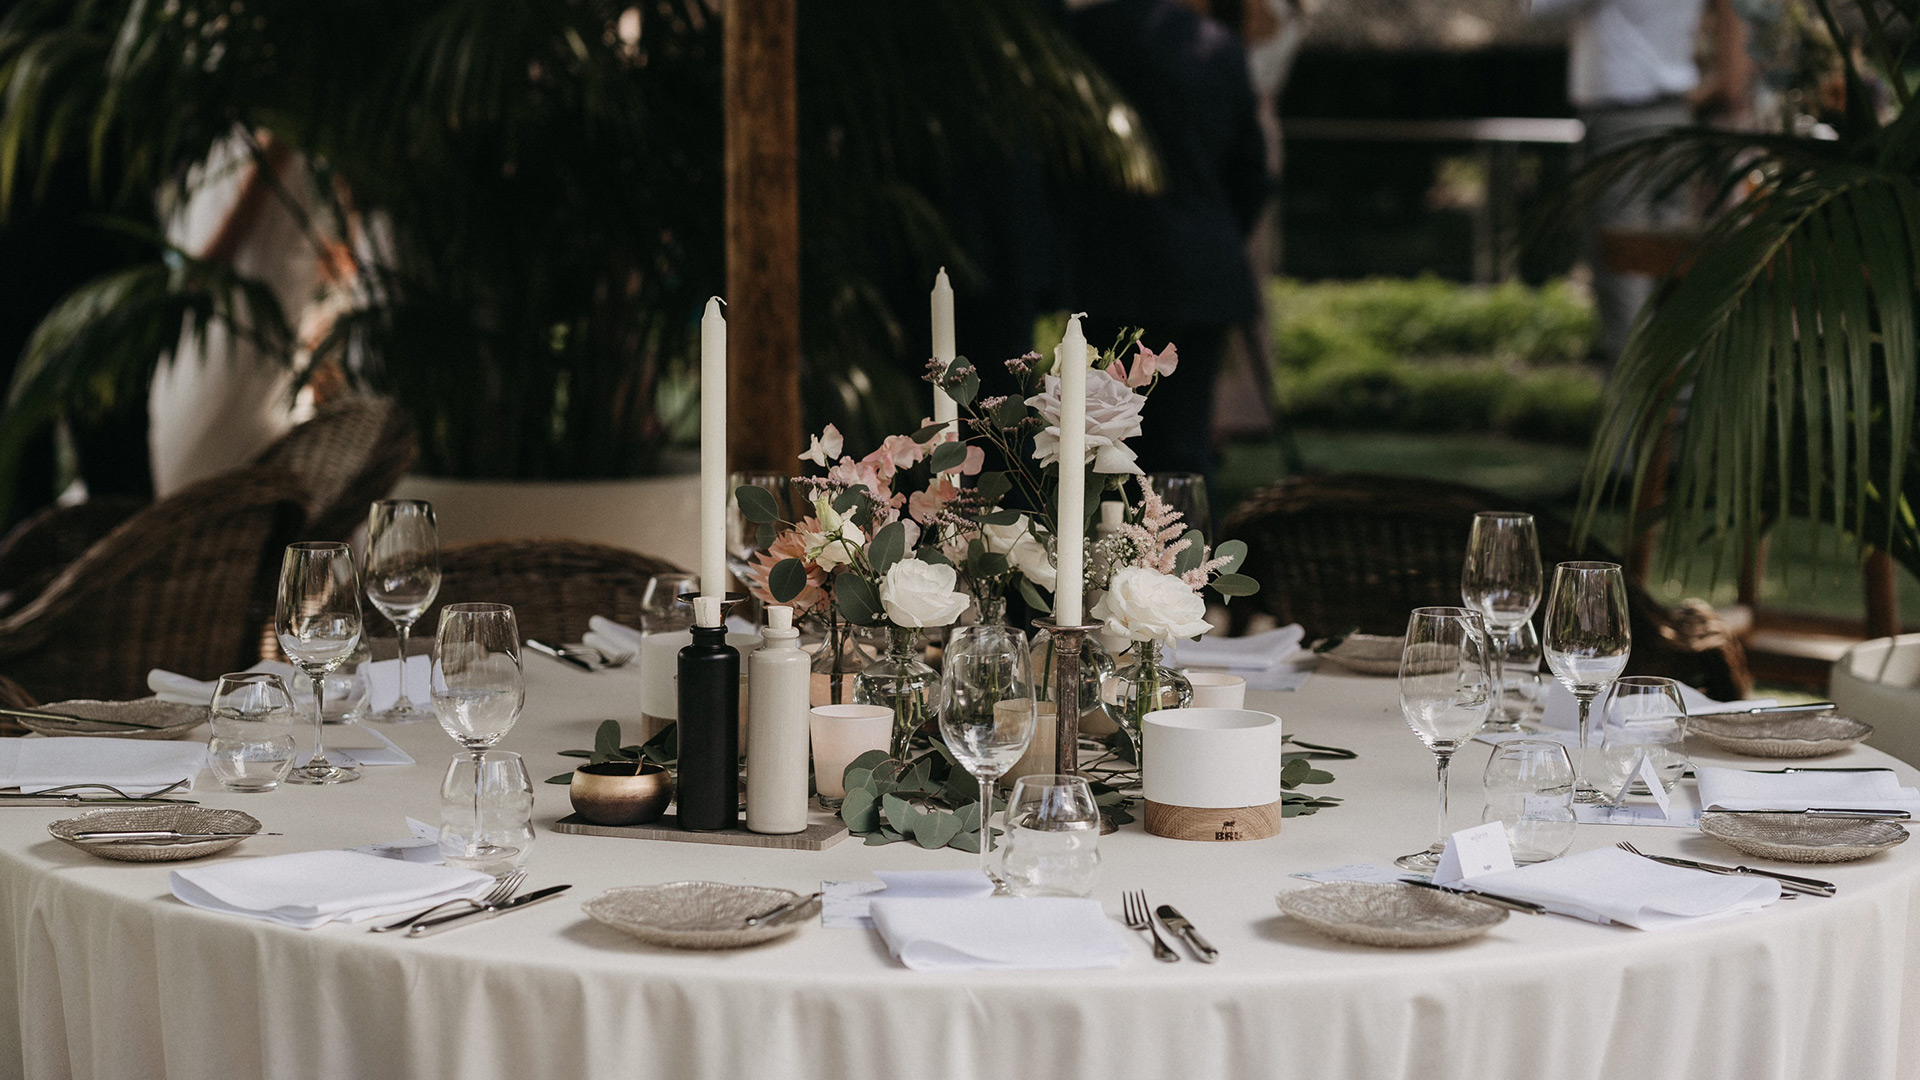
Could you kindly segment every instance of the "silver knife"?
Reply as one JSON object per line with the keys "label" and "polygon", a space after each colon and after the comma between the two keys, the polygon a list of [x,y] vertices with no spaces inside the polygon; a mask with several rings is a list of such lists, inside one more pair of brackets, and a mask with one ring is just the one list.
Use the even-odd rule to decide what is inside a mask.
{"label": "silver knife", "polygon": [[823,896],[822,890],[810,894],[798,897],[767,911],[746,917],[741,924],[745,927],[754,927],[771,923],[780,920],[797,909]]}
{"label": "silver knife", "polygon": [[1744,716],[1772,717],[1819,714],[1833,711],[1838,708],[1836,703],[1828,701],[1820,701],[1763,706],[1741,709],[1708,711],[1692,714],[1704,718],[1727,716],[1735,717]]}
{"label": "silver knife", "polygon": [[107,830],[75,832],[71,838],[76,840],[110,842],[159,841],[200,841],[284,835],[277,832],[232,832],[186,833],[173,830]]}
{"label": "silver knife", "polygon": [[473,921],[483,921],[507,912],[547,900],[571,888],[570,883],[545,888],[496,904],[485,906],[474,910],[462,911],[419,922],[408,929],[407,934],[408,938],[428,936]]}
{"label": "silver knife", "polygon": [[0,792],[0,806],[9,807],[131,806],[175,806],[198,805],[194,800],[163,798],[124,798],[116,796],[86,797],[76,795]]}
{"label": "silver knife", "polygon": [[1549,909],[1538,903],[1462,887],[1453,887],[1438,885],[1426,880],[1402,877],[1401,882],[1408,885],[1454,895],[1510,910],[1531,914],[1545,914]]}
{"label": "silver knife", "polygon": [[1822,817],[1879,820],[1908,820],[1912,817],[1909,811],[1897,809],[1867,809],[1815,807],[1803,809],[1732,809],[1710,808],[1701,813],[1706,814],[1783,814]]}
{"label": "silver knife", "polygon": [[562,662],[572,665],[590,673],[596,670],[592,664],[569,651],[547,644],[538,640],[529,638],[526,642],[527,646],[534,649]]}
{"label": "silver knife", "polygon": [[1217,962],[1219,956],[1218,951],[1199,934],[1190,921],[1172,906],[1164,904],[1156,908],[1156,913],[1163,924],[1186,940],[1187,944],[1193,949],[1198,959],[1207,963]]}

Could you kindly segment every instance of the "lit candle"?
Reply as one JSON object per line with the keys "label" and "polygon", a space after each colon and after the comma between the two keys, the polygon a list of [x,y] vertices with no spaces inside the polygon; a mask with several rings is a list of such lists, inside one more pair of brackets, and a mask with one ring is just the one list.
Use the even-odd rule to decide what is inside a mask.
{"label": "lit candle", "polygon": [[[937,274],[931,296],[933,358],[941,363],[943,372],[957,356],[954,325],[954,296],[947,273],[943,266]],[[942,387],[936,386],[934,390],[934,422],[945,424],[956,420],[958,415],[957,404]]]}
{"label": "lit candle", "polygon": [[[726,591],[725,530],[728,502],[726,483],[728,475],[726,421],[727,414],[726,323],[721,312],[721,299],[713,296],[707,304],[701,324],[701,413],[700,430],[701,452],[700,563],[702,597],[724,598]],[[721,604],[710,604],[702,614],[721,608]],[[718,620],[700,625],[720,626]]]}
{"label": "lit candle", "polygon": [[1060,418],[1058,448],[1058,489],[1056,553],[1057,581],[1054,616],[1058,625],[1071,626],[1082,624],[1085,479],[1085,405],[1088,370],[1087,346],[1080,323],[1084,313],[1071,316],[1066,333],[1055,353],[1055,367],[1060,379]]}

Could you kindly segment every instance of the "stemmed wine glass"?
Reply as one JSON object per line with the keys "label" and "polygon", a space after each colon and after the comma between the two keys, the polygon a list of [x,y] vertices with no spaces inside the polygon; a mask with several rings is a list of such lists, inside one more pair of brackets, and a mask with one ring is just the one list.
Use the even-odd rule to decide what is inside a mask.
{"label": "stemmed wine glass", "polygon": [[1147,477],[1156,494],[1172,509],[1181,513],[1183,528],[1199,530],[1202,534],[1202,547],[1207,546],[1213,534],[1209,497],[1205,478],[1202,474],[1187,472],[1156,472]]}
{"label": "stemmed wine glass", "polygon": [[352,782],[361,777],[357,770],[332,764],[324,756],[323,739],[324,676],[346,661],[361,640],[362,626],[359,584],[351,551],[345,543],[306,542],[289,545],[284,554],[276,607],[275,630],[281,649],[311,679],[315,721],[312,757],[306,764],[293,769],[286,779],[291,783],[328,784]]}
{"label": "stemmed wine glass", "polygon": [[1579,752],[1576,756],[1576,802],[1590,803],[1607,801],[1607,797],[1593,786],[1587,776],[1590,709],[1594,700],[1608,689],[1623,672],[1630,654],[1631,640],[1624,579],[1620,565],[1603,562],[1572,562],[1557,564],[1547,603],[1543,648],[1550,670],[1577,698]]}
{"label": "stemmed wine glass", "polygon": [[1496,730],[1514,730],[1519,723],[1509,719],[1502,706],[1505,681],[1506,642],[1515,627],[1531,618],[1541,599],[1543,577],[1535,521],[1530,513],[1493,511],[1477,513],[1472,525],[1462,573],[1461,592],[1464,604],[1483,615],[1489,634],[1494,696],[1489,728]]}
{"label": "stemmed wine glass", "polygon": [[406,691],[406,664],[411,627],[433,603],[441,581],[437,528],[431,503],[417,500],[379,500],[370,506],[368,525],[369,538],[364,573],[367,596],[373,605],[396,626],[400,669],[398,697],[389,708],[370,717],[379,721],[398,723],[423,719],[426,713],[415,708]]}
{"label": "stemmed wine glass", "polygon": [[945,648],[939,715],[940,730],[952,755],[978,780],[980,791],[980,865],[983,873],[1004,887],[988,866],[993,783],[1019,760],[1029,745],[1037,720],[1028,641],[1022,631],[1007,626],[973,625],[954,629]]}
{"label": "stemmed wine glass", "polygon": [[[516,617],[510,605],[489,603],[448,604],[442,610],[432,653],[431,692],[434,710],[442,728],[471,754],[476,775],[481,771],[486,754],[514,725],[525,702],[525,689]],[[500,853],[500,849],[476,836],[466,857],[479,862]],[[474,820],[480,820],[480,785],[474,787]]]}
{"label": "stemmed wine glass", "polygon": [[1438,837],[1428,849],[1396,859],[1396,866],[1429,874],[1437,867],[1447,839],[1448,767],[1452,755],[1486,723],[1493,700],[1487,627],[1479,612],[1459,607],[1417,607],[1410,616],[1399,672],[1400,701],[1404,720],[1436,756],[1438,784]]}

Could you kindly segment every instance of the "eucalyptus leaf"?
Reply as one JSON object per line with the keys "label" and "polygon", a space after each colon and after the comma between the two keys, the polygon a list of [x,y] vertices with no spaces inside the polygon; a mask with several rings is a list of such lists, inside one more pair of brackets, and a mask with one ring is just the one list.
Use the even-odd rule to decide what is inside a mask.
{"label": "eucalyptus leaf", "polygon": [[872,584],[860,575],[844,571],[834,579],[834,597],[836,605],[844,616],[850,621],[860,625],[874,625],[881,621],[882,606],[877,593]]}
{"label": "eucalyptus leaf", "polygon": [[1019,521],[1022,516],[1022,512],[1016,509],[1003,509],[977,516],[974,520],[982,525],[1005,526],[1012,525]]}
{"label": "eucalyptus leaf", "polygon": [[840,817],[850,831],[856,833],[872,832],[880,823],[880,809],[872,792],[866,789],[849,790],[841,808]]}
{"label": "eucalyptus leaf", "polygon": [[800,596],[807,589],[808,579],[804,563],[798,558],[786,558],[777,563],[769,573],[767,586],[776,603],[785,604]]}
{"label": "eucalyptus leaf", "polygon": [[910,436],[917,443],[924,444],[952,426],[950,423],[934,423],[923,426]]}
{"label": "eucalyptus leaf", "polygon": [[951,813],[925,814],[916,826],[914,839],[924,849],[936,849],[947,846],[961,830],[960,821],[956,814]]}
{"label": "eucalyptus leaf", "polygon": [[1222,574],[1234,573],[1242,566],[1248,552],[1248,545],[1243,541],[1235,539],[1225,541],[1217,545],[1212,553],[1214,558],[1227,560],[1218,572]]}
{"label": "eucalyptus leaf", "polygon": [[1011,568],[1006,555],[993,552],[982,551],[977,554],[969,557],[967,568],[969,576],[977,580],[993,579],[1010,572]]}
{"label": "eucalyptus leaf", "polygon": [[766,522],[758,526],[756,538],[756,546],[762,550],[770,548],[777,541],[779,532],[777,524],[773,522]]}
{"label": "eucalyptus leaf", "polygon": [[938,548],[928,546],[919,548],[914,555],[920,561],[933,565],[952,566],[951,560],[942,552]]}
{"label": "eucalyptus leaf", "polygon": [[1008,398],[995,406],[991,414],[993,423],[1000,428],[1011,429],[1022,423],[1028,416],[1028,409],[1023,398],[1016,395]]}
{"label": "eucalyptus leaf", "polygon": [[596,730],[594,753],[605,758],[618,757],[622,743],[620,723],[610,719],[602,722]]}
{"label": "eucalyptus leaf", "polygon": [[1175,575],[1183,575],[1198,567],[1205,561],[1204,537],[1198,528],[1187,530],[1181,537],[1188,544],[1175,556]]}
{"label": "eucalyptus leaf", "polygon": [[896,842],[901,838],[897,835],[889,835],[881,831],[875,831],[865,835],[864,846],[881,846]]}
{"label": "eucalyptus leaf", "polygon": [[570,785],[573,777],[572,772],[564,773],[548,778],[545,782],[549,784],[564,785]]}
{"label": "eucalyptus leaf", "polygon": [[[971,404],[977,396],[980,388],[980,378],[973,366],[965,357],[958,357],[949,364],[945,389],[949,396],[959,405],[963,407]],[[955,379],[956,372],[961,376]]]}
{"label": "eucalyptus leaf", "polygon": [[979,475],[977,482],[976,489],[982,501],[989,505],[998,503],[1012,490],[1013,481],[1005,471],[987,471]]}
{"label": "eucalyptus leaf", "polygon": [[1043,615],[1052,613],[1052,608],[1049,602],[1043,597],[1038,588],[1026,577],[1022,576],[1018,582],[1017,588],[1023,600],[1032,612]]}
{"label": "eucalyptus leaf", "polygon": [[936,474],[948,472],[963,465],[968,455],[968,447],[966,443],[958,441],[948,441],[936,445],[928,458],[930,471]]}
{"label": "eucalyptus leaf", "polygon": [[1253,595],[1260,591],[1259,582],[1250,577],[1235,573],[1220,574],[1210,583],[1214,589],[1224,597],[1243,596]]}
{"label": "eucalyptus leaf", "polygon": [[779,518],[778,504],[771,493],[758,485],[741,485],[735,489],[735,497],[741,513],[748,521],[758,524],[771,523]]}
{"label": "eucalyptus leaf", "polygon": [[849,776],[855,769],[864,769],[870,774],[877,770],[880,764],[888,760],[887,751],[875,749],[864,752],[851,761],[846,769]]}
{"label": "eucalyptus leaf", "polygon": [[882,813],[887,824],[904,834],[911,832],[912,822],[916,812],[910,803],[899,795],[890,793],[882,797],[881,803]]}
{"label": "eucalyptus leaf", "polygon": [[906,543],[904,524],[900,521],[894,521],[883,527],[875,533],[868,547],[868,560],[875,574],[883,576],[904,556]]}
{"label": "eucalyptus leaf", "polygon": [[591,757],[592,751],[577,749],[559,750],[559,756],[586,758]]}

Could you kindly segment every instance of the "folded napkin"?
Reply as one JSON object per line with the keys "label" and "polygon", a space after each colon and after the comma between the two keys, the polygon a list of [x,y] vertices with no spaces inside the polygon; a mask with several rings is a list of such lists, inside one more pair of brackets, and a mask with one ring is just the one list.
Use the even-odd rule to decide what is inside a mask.
{"label": "folded napkin", "polygon": [[351,851],[313,851],[229,861],[173,871],[170,879],[173,895],[191,906],[308,929],[333,921],[354,922],[414,911],[451,900],[477,898],[495,885],[493,877],[476,871],[402,861]]}
{"label": "folded napkin", "polygon": [[1298,651],[1304,636],[1302,625],[1293,624],[1273,630],[1241,637],[1206,636],[1196,640],[1183,640],[1176,643],[1174,652],[1175,662],[1180,667],[1218,668],[1234,672],[1265,671],[1291,658]]}
{"label": "folded napkin", "polygon": [[[174,703],[205,706],[210,704],[218,681],[202,681],[161,669],[151,669],[147,678],[148,687],[161,700]],[[300,684],[308,681],[306,676],[286,662],[263,660],[244,670],[251,672],[264,672],[279,675],[293,694],[300,694]]]}
{"label": "folded napkin", "polygon": [[[367,681],[369,688],[369,710],[376,713],[382,712],[392,707],[398,697],[400,661],[397,657],[393,659],[367,662],[360,665],[360,671]],[[430,676],[431,658],[425,654],[407,657],[405,667],[405,683],[408,696],[416,708],[431,712]]]}
{"label": "folded napkin", "polygon": [[1465,879],[1468,887],[1539,903],[1558,913],[1600,923],[1616,922],[1647,930],[1661,930],[1704,920],[1756,911],[1780,898],[1780,883],[1769,878],[1740,875],[1723,875],[1666,865],[1610,847]]}
{"label": "folded napkin", "polygon": [[1118,967],[1125,964],[1131,956],[1130,945],[1094,899],[1048,897],[1016,899],[887,899],[883,894],[872,901],[872,920],[892,953],[908,968],[921,971],[980,970],[1059,970]]}
{"label": "folded napkin", "polygon": [[1920,789],[1901,786],[1893,771],[1765,773],[1718,767],[1696,766],[1701,802],[1706,809],[1767,809],[1800,810],[1812,807],[1907,810],[1920,820]]}
{"label": "folded napkin", "polygon": [[182,790],[191,790],[192,781],[206,765],[206,746],[200,742],[150,741],[86,737],[64,737],[47,739],[0,738],[0,788],[17,787],[27,793],[78,783],[106,783],[132,796],[164,788],[184,778],[189,782]]}
{"label": "folded napkin", "polygon": [[[1544,676],[1547,685],[1540,727],[1575,730],[1578,724],[1577,702],[1571,691],[1548,671]],[[1716,701],[1682,683],[1680,689],[1682,701],[1690,715],[1705,715],[1740,711],[1780,703],[1774,697],[1727,702]],[[1589,715],[1590,731],[1596,734],[1600,731],[1606,697],[1596,698]]]}

